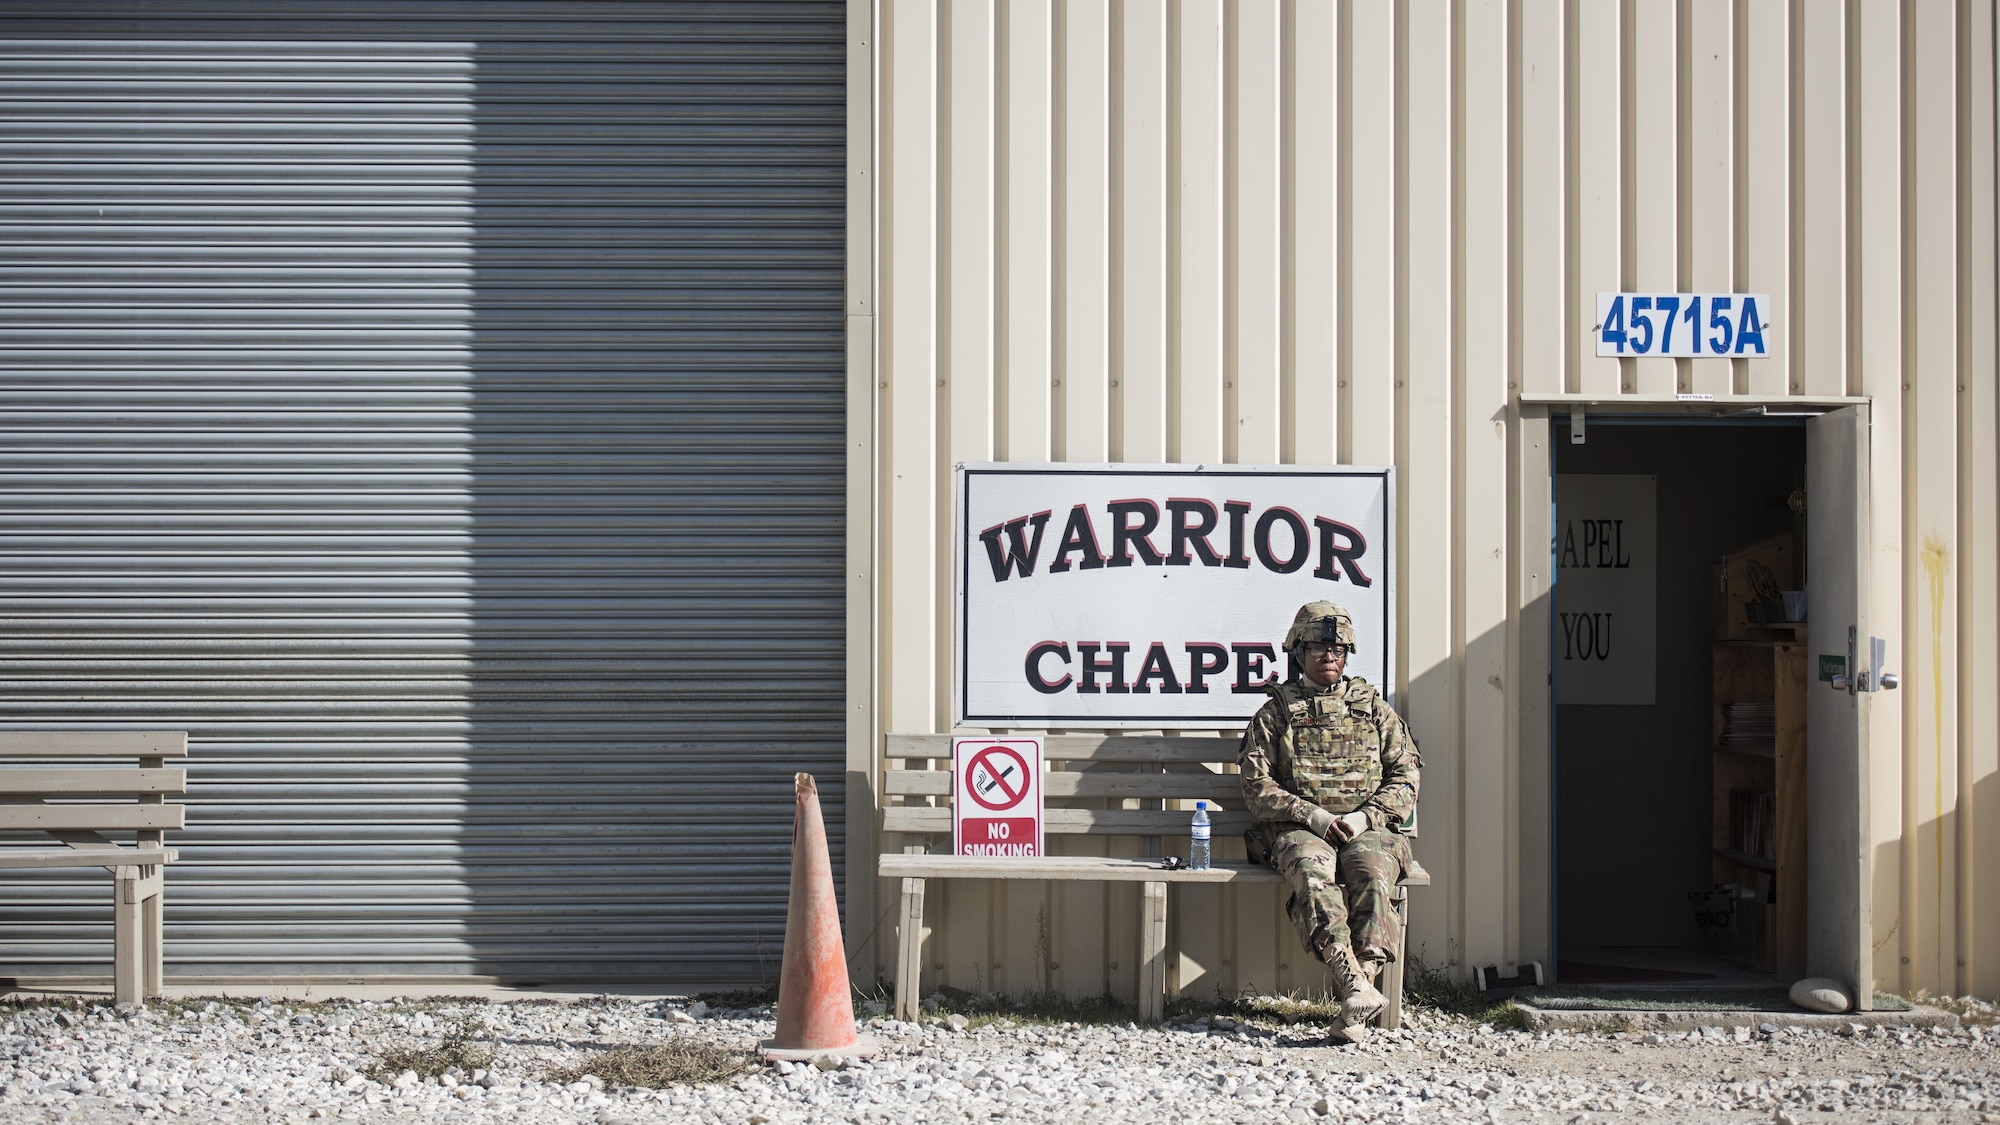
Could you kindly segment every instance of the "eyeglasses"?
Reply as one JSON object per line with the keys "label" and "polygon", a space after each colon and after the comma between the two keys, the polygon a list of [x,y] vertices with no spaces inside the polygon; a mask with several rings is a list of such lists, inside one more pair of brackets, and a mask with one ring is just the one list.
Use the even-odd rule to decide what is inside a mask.
{"label": "eyeglasses", "polygon": [[1330,654],[1337,655],[1343,655],[1347,650],[1348,646],[1335,642],[1307,642],[1304,647],[1307,656],[1317,658]]}

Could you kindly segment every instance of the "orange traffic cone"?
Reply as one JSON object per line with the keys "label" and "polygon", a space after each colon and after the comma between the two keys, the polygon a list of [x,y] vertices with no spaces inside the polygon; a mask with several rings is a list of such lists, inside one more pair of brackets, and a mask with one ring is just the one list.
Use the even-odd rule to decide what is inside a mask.
{"label": "orange traffic cone", "polygon": [[760,1044],[761,1054],[770,1059],[806,1059],[825,1054],[847,1057],[867,1057],[880,1049],[874,1039],[857,1033],[826,835],[813,776],[798,772],[791,885],[781,973],[775,1038]]}

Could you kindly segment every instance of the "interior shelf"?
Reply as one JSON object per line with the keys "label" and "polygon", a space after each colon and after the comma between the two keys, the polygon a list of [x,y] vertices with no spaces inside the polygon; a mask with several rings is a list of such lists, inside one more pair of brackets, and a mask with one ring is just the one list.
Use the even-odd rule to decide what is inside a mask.
{"label": "interior shelf", "polygon": [[1777,860],[1729,848],[1715,848],[1715,854],[1725,860],[1736,865],[1771,872],[1777,871]]}
{"label": "interior shelf", "polygon": [[[1791,536],[1785,535],[1731,554],[1719,562],[1712,668],[1712,862],[1714,883],[1734,885],[1726,946],[1731,956],[1761,971],[1787,977],[1803,973],[1805,949],[1806,729],[1805,715],[1806,667],[1805,623],[1763,624],[1746,620],[1744,574],[1760,571],[1783,584],[1793,578]],[[1723,741],[1734,726],[1738,744]]]}

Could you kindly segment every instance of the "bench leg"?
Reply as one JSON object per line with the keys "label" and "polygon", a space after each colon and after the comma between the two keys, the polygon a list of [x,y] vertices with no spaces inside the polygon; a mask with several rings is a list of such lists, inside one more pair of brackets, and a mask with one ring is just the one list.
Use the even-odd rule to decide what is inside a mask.
{"label": "bench leg", "polygon": [[141,905],[141,925],[143,936],[143,968],[142,995],[146,998],[159,998],[163,996],[163,867],[150,868],[154,872],[152,893],[145,897]]}
{"label": "bench leg", "polygon": [[118,867],[113,880],[114,896],[114,943],[113,976],[114,1004],[139,1004],[142,999],[143,954],[139,867]]}
{"label": "bench leg", "polygon": [[918,1018],[925,886],[924,878],[906,878],[902,880],[901,910],[899,924],[897,968],[895,990],[895,1016],[900,1020],[913,1021]]}
{"label": "bench leg", "polygon": [[1393,904],[1398,916],[1398,946],[1395,951],[1395,959],[1382,968],[1380,987],[1386,1002],[1379,1018],[1379,1026],[1390,1031],[1401,1027],[1402,1002],[1407,944],[1407,892],[1399,887]]}
{"label": "bench leg", "polygon": [[1141,941],[1139,968],[1138,1010],[1140,1020],[1156,1024],[1163,1019],[1166,978],[1167,883],[1150,881],[1142,884]]}

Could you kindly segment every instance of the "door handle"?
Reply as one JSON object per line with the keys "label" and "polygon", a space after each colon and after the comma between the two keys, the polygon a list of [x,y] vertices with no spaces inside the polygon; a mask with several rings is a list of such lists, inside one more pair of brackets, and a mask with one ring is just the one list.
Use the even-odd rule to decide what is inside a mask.
{"label": "door handle", "polygon": [[1850,693],[1893,690],[1899,687],[1900,680],[1898,674],[1884,670],[1887,643],[1884,638],[1871,636],[1869,640],[1869,662],[1867,666],[1857,664],[1858,650],[1857,628],[1851,625],[1848,630],[1846,667],[1852,671],[1833,675],[1829,681],[1834,690],[1844,690]]}
{"label": "door handle", "polygon": [[1871,687],[1864,684],[1861,690],[1875,691],[1896,689],[1899,685],[1899,676],[1895,673],[1884,670],[1883,666],[1886,662],[1886,642],[1884,638],[1871,636],[1870,642],[1871,667],[1875,677],[1875,685]]}

